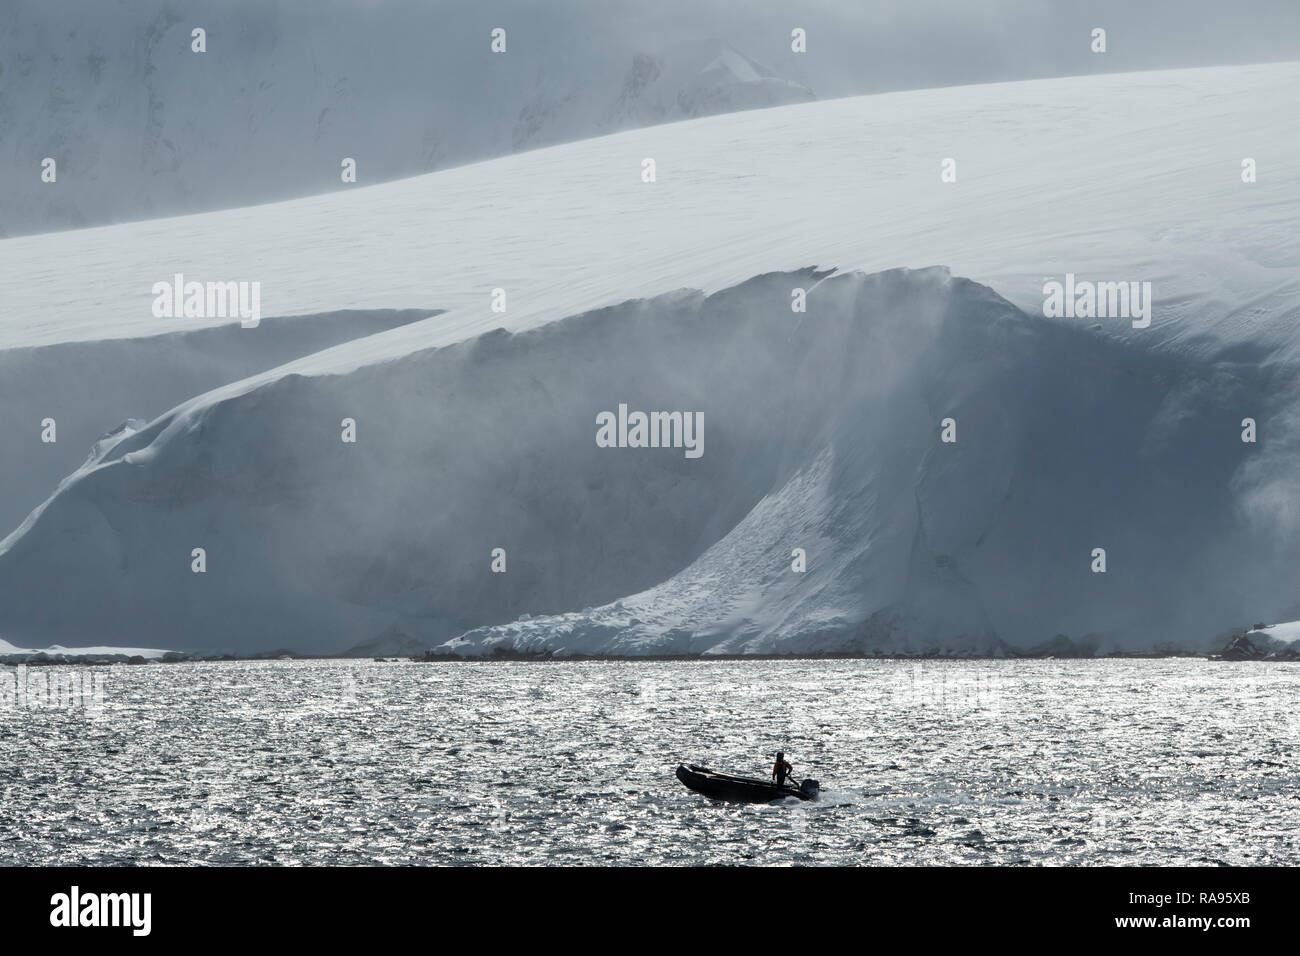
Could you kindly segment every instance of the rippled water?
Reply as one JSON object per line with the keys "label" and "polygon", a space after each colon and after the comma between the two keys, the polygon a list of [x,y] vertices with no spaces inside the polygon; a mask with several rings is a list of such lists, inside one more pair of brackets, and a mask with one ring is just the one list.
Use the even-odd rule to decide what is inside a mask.
{"label": "rippled water", "polygon": [[[0,863],[93,864],[210,863],[470,864],[505,863],[1300,864],[1300,801],[1296,775],[1298,667],[1284,664],[1230,664],[1191,660],[939,662],[875,661],[435,664],[322,661],[239,662],[121,667],[0,669],[0,815]],[[726,806],[685,790],[672,775],[678,760],[762,775],[778,747],[823,786],[816,804]],[[26,700],[13,694],[22,676]]]}

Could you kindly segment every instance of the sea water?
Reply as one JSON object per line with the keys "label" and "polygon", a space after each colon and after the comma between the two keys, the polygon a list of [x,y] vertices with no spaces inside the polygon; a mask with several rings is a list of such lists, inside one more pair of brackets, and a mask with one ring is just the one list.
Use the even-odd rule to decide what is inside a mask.
{"label": "sea water", "polygon": [[[1300,864],[1299,711],[1300,665],[1174,659],[1075,661],[820,661],[412,663],[331,660],[160,664],[106,668],[0,667],[0,864],[1048,864]],[[673,774],[678,761],[765,777],[777,749],[823,788],[818,803],[717,804],[682,787]]]}

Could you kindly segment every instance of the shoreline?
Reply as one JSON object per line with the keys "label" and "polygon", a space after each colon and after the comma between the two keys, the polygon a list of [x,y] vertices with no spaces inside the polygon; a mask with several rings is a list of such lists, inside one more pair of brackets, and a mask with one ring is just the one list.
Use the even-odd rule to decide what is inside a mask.
{"label": "shoreline", "polygon": [[1080,654],[947,655],[937,654],[913,655],[895,655],[836,652],[809,654],[644,655],[564,655],[512,652],[478,656],[442,655],[378,655],[370,656],[281,654],[267,655],[188,655],[170,652],[161,658],[113,656],[64,659],[46,656],[0,662],[5,667],[87,666],[96,667],[257,662],[332,661],[415,664],[430,663],[442,664],[511,663],[553,664],[607,662],[679,663],[814,661],[924,661],[965,662],[1067,660],[1073,661],[1194,659],[1209,662],[1257,662],[1300,663],[1300,656],[1269,655],[1258,657],[1226,656],[1222,653],[1202,654],[1192,652]]}

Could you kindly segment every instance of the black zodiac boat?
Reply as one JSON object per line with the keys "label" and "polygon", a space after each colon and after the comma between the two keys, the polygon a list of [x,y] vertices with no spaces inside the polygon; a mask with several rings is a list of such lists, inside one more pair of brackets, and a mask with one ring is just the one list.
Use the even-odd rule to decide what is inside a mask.
{"label": "black zodiac boat", "polygon": [[677,778],[688,788],[715,799],[739,802],[767,802],[789,796],[804,800],[814,800],[818,798],[819,786],[817,780],[805,779],[796,787],[789,783],[779,786],[775,782],[717,772],[695,765],[679,765],[676,771]]}

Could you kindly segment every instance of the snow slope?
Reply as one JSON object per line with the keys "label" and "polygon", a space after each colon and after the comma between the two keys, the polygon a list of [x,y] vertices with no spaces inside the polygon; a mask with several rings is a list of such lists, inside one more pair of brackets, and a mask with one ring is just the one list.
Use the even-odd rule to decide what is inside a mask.
{"label": "snow slope", "polygon": [[[0,546],[0,634],[48,641],[85,630],[190,649],[337,651],[384,636],[478,653],[497,647],[634,653],[852,649],[873,652],[1005,653],[1064,637],[1089,650],[1203,647],[1207,633],[1296,604],[1298,411],[1295,406],[1297,130],[1274,115],[1296,97],[1296,64],[920,91],[722,116],[578,143],[346,194],[245,210],[3,242],[0,253],[26,281],[0,275],[9,345],[147,334],[176,326],[149,313],[148,287],[169,274],[262,281],[267,314],[419,301],[450,312],[336,347],[199,396],[99,452]],[[1041,282],[1068,271],[1101,279],[1152,279],[1157,292],[1153,326],[1041,318]],[[595,414],[618,405],[704,411],[706,453],[595,447]],[[960,422],[957,445],[938,443],[938,422],[949,413]],[[959,182],[939,184],[939,158],[959,156]],[[1259,446],[1239,442],[1244,414],[1260,421]],[[951,279],[945,270],[879,271],[939,262],[978,281]],[[807,315],[789,311],[792,287],[811,288]],[[1240,156],[1260,162],[1260,183],[1240,183]],[[338,441],[343,416],[359,420],[358,445]],[[488,572],[490,548],[508,549],[508,573]],[[1109,573],[1090,574],[1090,550],[1108,548]],[[791,548],[808,549],[808,574],[789,572]],[[657,157],[658,182],[639,181],[641,157]],[[208,572],[190,573],[191,548],[207,548]],[[494,286],[509,290],[507,313],[488,310]],[[835,278],[795,271],[811,264],[843,271]]]}
{"label": "snow slope", "polygon": [[1246,637],[1254,643],[1267,651],[1275,653],[1295,650],[1300,644],[1300,621],[1292,621],[1268,626],[1264,628],[1257,628],[1247,632]]}
{"label": "snow slope", "polygon": [[1216,656],[1218,659],[1236,661],[1279,660],[1300,660],[1300,622],[1295,620],[1272,625],[1261,625],[1232,634]]}
{"label": "snow slope", "polygon": [[[811,91],[774,75],[720,41],[679,43],[662,36],[641,44],[615,11],[585,2],[389,2],[206,0],[7,0],[0,51],[0,177],[7,185],[0,237],[263,202],[342,189],[340,161],[355,159],[360,183],[371,183],[644,124],[811,99]],[[59,162],[56,184],[40,181],[40,164],[46,156]],[[507,28],[507,52],[491,53],[490,31]],[[190,50],[195,26],[207,30],[206,53]]]}
{"label": "snow slope", "polygon": [[[178,271],[195,280],[261,280],[263,315],[311,314],[335,310],[431,306],[451,310],[432,327],[413,328],[351,354],[359,363],[424,344],[447,343],[501,325],[516,330],[629,298],[645,298],[688,285],[715,292],[758,274],[816,264],[868,271],[938,264],[992,286],[1026,310],[1039,311],[1045,276],[1152,279],[1160,307],[1140,342],[1204,353],[1235,341],[1292,351],[1297,314],[1296,125],[1277,121],[1296,103],[1300,66],[1287,64],[1099,76],[893,93],[714,116],[544,149],[392,183],[264,206],[60,234],[14,237],[0,245],[0,348],[175,332],[179,320],[153,317],[151,287]],[[500,286],[510,293],[507,314],[490,312],[490,292]],[[958,183],[940,183],[942,158],[958,159]],[[1240,182],[1243,155],[1259,163],[1258,183]],[[657,160],[657,183],[640,181],[645,157]],[[1107,326],[1106,333],[1135,337],[1138,330]]]}
{"label": "snow slope", "polygon": [[[0,446],[0,472],[4,477],[4,493],[0,497],[0,526],[6,534],[47,497],[51,489],[85,460],[89,448],[110,430],[131,419],[150,419],[192,396],[331,346],[424,318],[437,311],[432,309],[355,311],[262,320],[265,326],[254,333],[235,324],[133,339],[70,343],[0,351],[0,433],[9,437]],[[42,442],[43,420],[54,420],[56,442]]]}
{"label": "snow slope", "polygon": [[[1062,328],[1025,315],[983,287],[933,271],[833,278],[817,287],[816,334],[758,350],[782,358],[766,383],[754,386],[725,362],[738,351],[734,345],[712,359],[749,401],[745,412],[781,424],[768,439],[737,436],[733,415],[712,414],[717,441],[739,440],[747,467],[762,461],[773,470],[747,474],[757,488],[729,476],[726,487],[754,492],[713,507],[741,504],[746,514],[684,570],[654,587],[594,609],[478,629],[444,644],[448,652],[699,653],[858,652],[916,654],[1001,654],[1046,649],[1057,634],[1071,638],[1059,651],[1214,649],[1205,621],[1241,621],[1255,608],[1293,601],[1298,589],[1291,576],[1300,543],[1293,531],[1272,533],[1244,522],[1238,504],[1250,494],[1252,453],[1237,440],[1236,408],[1259,408],[1267,429],[1289,410],[1270,396],[1295,389],[1295,370],[1269,374],[1243,363],[1194,364],[1123,348],[1080,329]],[[722,294],[701,320],[712,325],[733,310],[751,317],[793,277],[759,298],[752,287]],[[939,442],[939,420],[950,414],[958,420],[957,444]],[[1091,550],[1100,545],[1108,551],[1108,574],[1091,573]],[[791,570],[793,548],[807,552],[807,573]],[[785,324],[773,309],[769,334],[778,341]],[[739,295],[748,307],[728,309],[722,302]]]}

